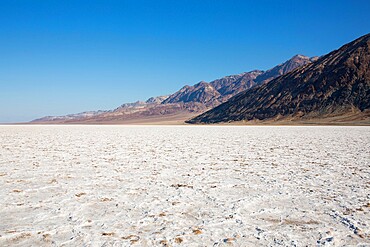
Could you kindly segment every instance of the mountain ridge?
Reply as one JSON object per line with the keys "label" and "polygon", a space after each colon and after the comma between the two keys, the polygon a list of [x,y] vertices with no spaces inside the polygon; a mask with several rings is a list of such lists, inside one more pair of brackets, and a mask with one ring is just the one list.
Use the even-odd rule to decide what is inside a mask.
{"label": "mountain ridge", "polygon": [[267,83],[243,92],[232,98],[227,102],[186,122],[191,123],[214,123],[236,121],[261,121],[265,120],[290,118],[290,120],[317,119],[328,117],[350,115],[357,114],[359,118],[368,118],[370,103],[370,34],[367,34],[321,57],[315,61],[298,68]]}
{"label": "mountain ridge", "polygon": [[99,113],[87,115],[83,113],[71,114],[64,116],[49,116],[33,120],[32,123],[70,123],[87,121],[100,123],[104,122],[104,118],[110,121],[122,121],[135,119],[146,118],[149,116],[156,116],[160,118],[166,115],[177,114],[184,116],[183,121],[217,106],[225,102],[233,96],[245,90],[260,84],[265,83],[293,69],[312,62],[312,58],[301,55],[295,55],[290,59],[266,71],[258,70],[254,70],[234,75],[227,76],[208,82],[200,81],[192,86],[186,85],[176,92],[172,94],[164,96],[151,97],[145,101],[139,101],[131,103],[125,103],[113,110],[101,111]]}

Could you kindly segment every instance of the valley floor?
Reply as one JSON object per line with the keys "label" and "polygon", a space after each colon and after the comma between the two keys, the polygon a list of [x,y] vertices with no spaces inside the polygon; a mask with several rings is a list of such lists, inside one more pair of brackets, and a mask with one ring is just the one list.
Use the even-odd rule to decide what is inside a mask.
{"label": "valley floor", "polygon": [[322,245],[347,246],[370,246],[370,127],[316,126],[186,126],[36,125],[0,126],[0,246],[230,246],[309,246]]}

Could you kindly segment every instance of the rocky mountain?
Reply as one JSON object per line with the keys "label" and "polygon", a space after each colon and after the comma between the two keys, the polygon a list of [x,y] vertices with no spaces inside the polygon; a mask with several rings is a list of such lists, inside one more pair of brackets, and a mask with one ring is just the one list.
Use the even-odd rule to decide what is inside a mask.
{"label": "rocky mountain", "polygon": [[311,58],[303,55],[296,55],[292,57],[292,58],[285,62],[276,66],[273,68],[268,70],[264,73],[259,76],[256,80],[256,83],[259,84],[265,83],[270,81],[295,69],[309,63],[317,61],[319,57],[316,56]]}
{"label": "rocky mountain", "polygon": [[213,81],[209,83],[203,81],[198,83],[193,86],[185,86],[174,94],[170,95],[167,99],[163,101],[163,104],[170,103],[181,103],[196,102],[204,104],[207,107],[214,107],[226,101],[233,96],[254,86],[260,84],[267,82],[290,71],[313,61],[317,59],[317,57],[311,58],[301,55],[296,55],[287,61],[267,71],[256,70],[236,75],[227,76]]}
{"label": "rocky mountain", "polygon": [[158,96],[156,97],[152,97],[148,99],[145,101],[138,101],[131,103],[125,103],[120,106],[113,111],[117,111],[121,109],[133,108],[142,107],[153,104],[160,104],[170,96]]}
{"label": "rocky mountain", "polygon": [[220,79],[215,80],[209,83],[222,95],[222,98],[218,101],[222,102],[226,101],[229,98],[234,95],[238,93],[254,86],[257,84],[255,80],[259,76],[265,73],[263,72],[265,71],[258,70],[255,70],[248,72],[237,75],[235,75],[224,77]]}
{"label": "rocky mountain", "polygon": [[50,122],[67,121],[81,119],[89,118],[106,113],[113,112],[111,111],[97,110],[99,111],[89,111],[73,114],[66,115],[62,116],[48,116],[33,120],[32,122]]}
{"label": "rocky mountain", "polygon": [[156,103],[154,104],[159,104],[161,103],[169,97],[169,95],[164,95],[166,96],[161,96],[153,97],[149,98],[146,102],[147,104],[151,104]]}
{"label": "rocky mountain", "polygon": [[[89,111],[75,114],[71,114],[63,116],[49,116],[33,120],[32,123],[54,122],[55,123],[68,123],[88,121],[93,121],[94,119],[98,119],[103,120],[103,118],[110,118],[110,116],[114,116],[121,115],[119,113],[124,113],[124,115],[129,115],[136,112],[142,112],[146,109],[153,114],[152,109],[156,106],[162,103],[169,96],[159,96],[155,97],[152,97],[145,101],[138,101],[131,103],[125,103],[113,110],[105,111],[101,110],[97,111]],[[182,108],[170,107],[173,109],[180,109]]]}
{"label": "rocky mountain", "polygon": [[120,109],[124,109],[133,108],[141,107],[146,105],[148,104],[144,101],[137,101],[135,102],[129,103],[125,103],[115,109],[114,111],[116,111]]}
{"label": "rocky mountain", "polygon": [[313,62],[292,71],[269,82],[242,92],[223,104],[188,121],[190,123],[211,123],[248,120],[275,120],[286,121],[331,119],[335,122],[352,120],[369,121],[370,114],[370,34],[367,34],[318,59]]}
{"label": "rocky mountain", "polygon": [[202,81],[192,86],[185,85],[187,86],[185,86],[175,93],[171,95],[164,101],[163,100],[163,104],[174,103],[179,103],[181,102],[186,103],[193,102],[202,103],[206,105],[207,106],[213,103],[213,104],[217,104],[219,102],[218,99],[221,95],[211,84],[203,81]]}
{"label": "rocky mountain", "polygon": [[133,121],[136,119],[140,122],[148,118],[152,119],[156,117],[159,122],[161,118],[172,116],[177,120],[181,116],[183,121],[217,106],[226,101],[233,96],[245,90],[273,79],[293,69],[311,62],[314,59],[301,55],[297,55],[289,60],[267,71],[255,70],[235,75],[227,76],[213,81],[209,83],[202,81],[192,86],[185,86],[178,91],[170,95],[166,96],[151,97],[146,101],[139,101],[132,103],[126,103],[111,111],[96,112],[95,114],[85,116],[83,113],[54,117],[48,117],[37,119],[31,122],[38,123],[48,122],[61,123],[66,123],[95,122],[99,123],[104,122],[123,122],[127,120]]}

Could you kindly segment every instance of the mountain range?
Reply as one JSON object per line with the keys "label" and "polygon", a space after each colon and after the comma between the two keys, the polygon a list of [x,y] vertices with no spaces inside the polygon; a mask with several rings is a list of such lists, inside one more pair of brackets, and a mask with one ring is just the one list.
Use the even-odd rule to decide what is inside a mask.
{"label": "mountain range", "polygon": [[186,122],[189,123],[212,123],[242,121],[247,122],[295,122],[318,123],[322,122],[329,123],[350,123],[354,122],[366,124],[370,124],[370,34],[367,34],[316,60],[291,71],[271,81],[249,89],[235,96],[224,103]]}
{"label": "mountain range", "polygon": [[45,117],[31,121],[34,123],[102,123],[117,124],[124,123],[128,124],[145,123],[216,123],[227,122],[250,123],[280,123],[284,124],[297,123],[336,124],[370,124],[370,34],[367,34],[321,57],[309,57],[301,55],[296,55],[287,61],[266,71],[256,70],[228,76],[209,82],[201,81],[192,86],[187,85],[171,95],[152,97],[147,100],[123,104],[115,109],[107,111],[93,111],[54,117]]}
{"label": "mountain range", "polygon": [[170,95],[164,96],[152,97],[145,101],[139,101],[132,103],[125,103],[113,110],[103,111],[92,111],[66,115],[67,116],[49,116],[33,120],[32,123],[104,123],[160,123],[164,122],[169,123],[182,123],[188,119],[220,105],[239,93],[259,85],[264,84],[299,67],[316,61],[319,57],[314,57],[310,58],[302,55],[296,55],[289,60],[266,71],[256,70],[235,75],[226,76],[222,78],[209,82],[202,81],[192,86],[186,85],[178,91]]}

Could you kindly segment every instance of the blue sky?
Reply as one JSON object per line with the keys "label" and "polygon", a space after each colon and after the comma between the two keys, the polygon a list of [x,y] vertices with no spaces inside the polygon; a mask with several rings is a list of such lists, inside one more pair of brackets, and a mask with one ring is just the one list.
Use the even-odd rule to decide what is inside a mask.
{"label": "blue sky", "polygon": [[95,0],[47,0],[0,0],[0,122],[11,122],[26,121],[47,115],[61,115],[89,110],[112,109],[123,103],[146,99],[151,96],[170,94],[186,84],[193,84],[202,80],[208,81],[227,75],[258,69],[267,69],[288,59],[297,53],[312,56],[325,54],[358,37],[370,32],[370,1],[288,1],[184,0],[152,1],[133,0],[127,1]]}

